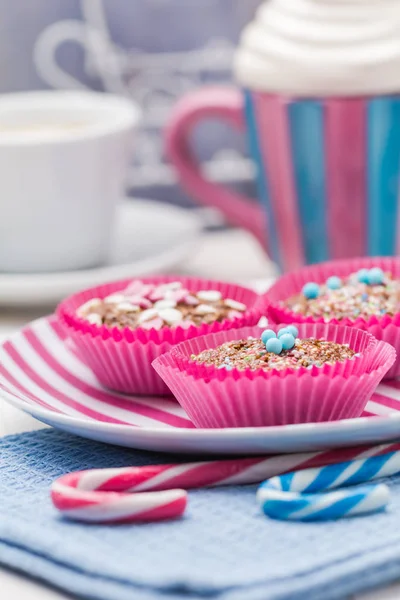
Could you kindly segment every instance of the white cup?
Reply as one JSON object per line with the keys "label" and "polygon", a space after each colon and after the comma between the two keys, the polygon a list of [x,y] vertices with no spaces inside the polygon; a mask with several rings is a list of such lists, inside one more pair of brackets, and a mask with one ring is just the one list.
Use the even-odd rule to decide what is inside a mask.
{"label": "white cup", "polygon": [[41,91],[0,95],[0,270],[10,272],[43,272],[78,269],[101,264],[108,256],[117,203],[123,194],[133,130],[139,119],[139,109],[129,100],[113,95],[81,91]]}

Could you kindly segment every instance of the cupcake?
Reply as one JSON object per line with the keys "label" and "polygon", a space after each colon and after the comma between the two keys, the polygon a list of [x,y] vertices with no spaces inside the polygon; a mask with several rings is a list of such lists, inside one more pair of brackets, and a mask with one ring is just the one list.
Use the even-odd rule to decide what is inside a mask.
{"label": "cupcake", "polygon": [[169,390],[151,367],[152,361],[175,344],[199,335],[255,324],[259,321],[261,314],[260,296],[247,288],[227,283],[191,278],[156,277],[140,280],[128,280],[106,284],[76,294],[63,301],[56,312],[83,359],[104,386],[124,393],[161,395],[169,394]]}
{"label": "cupcake", "polygon": [[[399,355],[400,348],[400,258],[365,258],[348,260],[334,261],[308,267],[280,278],[265,295],[268,317],[273,323],[290,323],[294,321],[305,323],[329,323],[356,327],[370,332],[378,339],[388,342],[394,346]],[[394,377],[400,374],[400,360],[398,359],[385,377]]]}
{"label": "cupcake", "polygon": [[329,421],[360,416],[376,387],[395,360],[395,350],[388,344],[378,341],[370,333],[353,328],[322,324],[301,324],[265,330],[255,327],[225,331],[183,342],[154,361],[153,365],[196,426],[205,428],[250,427]]}

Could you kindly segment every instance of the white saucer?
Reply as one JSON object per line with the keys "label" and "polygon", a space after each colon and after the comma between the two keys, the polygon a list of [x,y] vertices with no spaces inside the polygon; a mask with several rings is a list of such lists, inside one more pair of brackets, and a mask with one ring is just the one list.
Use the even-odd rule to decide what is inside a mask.
{"label": "white saucer", "polygon": [[0,306],[26,306],[54,304],[66,296],[80,289],[104,282],[130,277],[136,277],[160,272],[174,267],[185,258],[199,240],[203,227],[203,222],[200,216],[194,212],[151,200],[128,199],[119,207],[114,242],[108,263],[97,268],[66,272],[37,274],[18,274],[0,273]]}
{"label": "white saucer", "polygon": [[400,438],[400,387],[398,381],[389,381],[380,385],[360,418],[332,422],[252,428],[212,429],[195,429],[189,418],[173,398],[122,395],[102,388],[92,373],[76,354],[56,318],[52,316],[35,321],[0,344],[0,397],[46,424],[86,438],[128,447],[169,452],[211,454],[269,454],[290,453],[386,442]]}

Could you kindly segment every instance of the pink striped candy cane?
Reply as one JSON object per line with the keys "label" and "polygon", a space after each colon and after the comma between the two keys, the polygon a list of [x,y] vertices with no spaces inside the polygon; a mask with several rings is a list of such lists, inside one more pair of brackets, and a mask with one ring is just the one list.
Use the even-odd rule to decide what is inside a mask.
{"label": "pink striped candy cane", "polygon": [[[102,523],[124,523],[138,521],[154,521],[178,518],[184,513],[187,503],[187,492],[181,489],[135,494],[120,492],[104,492],[80,487],[80,477],[101,472],[100,468],[99,470],[74,473],[56,480],[51,487],[51,498],[55,507],[65,516],[71,519],[85,522]],[[122,481],[125,475],[121,471],[120,477]],[[123,487],[120,482],[119,487]],[[117,477],[114,473],[113,478]]]}
{"label": "pink striped candy cane", "polygon": [[187,503],[186,489],[232,485],[259,483],[271,477],[291,471],[323,466],[369,456],[374,456],[400,450],[400,443],[376,446],[348,448],[324,452],[199,462],[180,464],[158,465],[105,469],[96,469],[70,473],[56,480],[51,487],[51,497],[54,505],[65,516],[72,519],[88,522],[107,523],[143,521],[153,521],[180,517],[184,513]]}

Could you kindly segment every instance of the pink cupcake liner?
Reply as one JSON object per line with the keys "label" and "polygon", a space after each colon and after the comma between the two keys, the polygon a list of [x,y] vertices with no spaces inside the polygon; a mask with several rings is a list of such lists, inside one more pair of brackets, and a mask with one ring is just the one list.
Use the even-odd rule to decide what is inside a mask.
{"label": "pink cupcake liner", "polygon": [[164,327],[160,330],[139,328],[134,330],[93,325],[76,315],[76,309],[90,299],[96,297],[103,298],[126,287],[133,279],[109,283],[86,290],[69,297],[60,304],[57,311],[60,320],[67,330],[69,336],[75,345],[81,357],[94,373],[102,385],[111,389],[130,394],[169,395],[171,391],[153,369],[151,363],[159,356],[170,349],[173,345],[200,335],[256,324],[262,315],[264,304],[261,297],[252,290],[233,284],[197,278],[167,276],[161,277],[139,278],[142,282],[160,284],[175,281],[179,281],[191,291],[195,292],[203,289],[218,290],[225,297],[245,303],[249,308],[242,316],[218,322],[185,328],[181,326],[174,328]]}
{"label": "pink cupcake liner", "polygon": [[[400,259],[392,257],[367,257],[365,258],[338,260],[309,266],[295,272],[284,275],[270,288],[264,296],[266,303],[266,310],[269,320],[274,323],[279,324],[296,322],[301,323],[322,323],[327,322],[322,318],[307,317],[283,307],[280,302],[299,293],[304,285],[311,280],[322,284],[327,278],[333,275],[344,277],[363,268],[379,267],[393,275],[396,279],[400,279]],[[374,316],[368,319],[362,317],[352,320],[348,318],[342,319],[330,319],[329,323],[341,326],[348,326],[355,327],[369,332],[379,340],[384,341],[392,345],[397,350],[397,360],[387,373],[385,379],[400,376],[400,312],[392,317],[387,315],[378,318]]]}
{"label": "pink cupcake liner", "polygon": [[[254,427],[328,421],[359,417],[375,389],[395,360],[396,353],[393,347],[382,341],[370,343],[370,334],[349,328],[341,328],[324,324],[326,339],[351,343],[358,342],[360,351],[363,347],[365,351],[364,360],[350,360],[345,362],[354,364],[352,370],[339,373],[333,369],[327,373],[323,368],[303,369],[291,369],[269,372],[234,369],[230,371],[197,365],[199,369],[196,374],[196,363],[192,362],[190,371],[187,367],[190,355],[213,346],[249,335],[258,336],[260,331],[258,327],[224,332],[184,342],[154,361],[153,367],[163,379],[195,425],[201,428]],[[300,337],[311,337],[321,325],[305,325],[299,327]]]}

